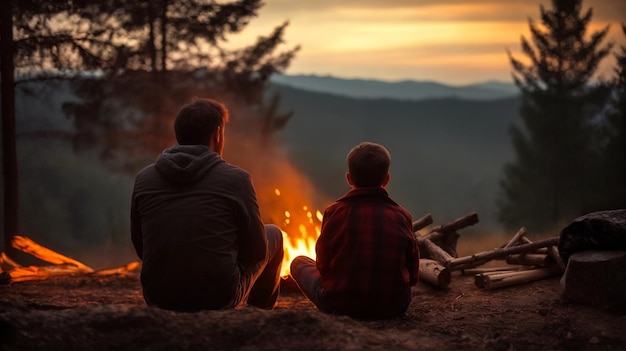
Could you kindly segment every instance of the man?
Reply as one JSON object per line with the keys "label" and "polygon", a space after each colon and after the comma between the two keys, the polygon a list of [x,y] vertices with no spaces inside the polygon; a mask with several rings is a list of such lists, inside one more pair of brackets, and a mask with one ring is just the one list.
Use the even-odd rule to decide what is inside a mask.
{"label": "man", "polygon": [[170,310],[189,311],[234,308],[244,303],[265,309],[273,309],[278,295],[280,267],[283,259],[282,233],[276,225],[262,225],[255,190],[247,172],[224,161],[221,157],[225,141],[225,125],[229,117],[226,107],[215,100],[200,99],[182,107],[175,120],[174,128],[178,144],[163,151],[156,161],[139,172],[136,177],[131,202],[131,238],[137,254],[142,261],[141,282],[146,304]]}

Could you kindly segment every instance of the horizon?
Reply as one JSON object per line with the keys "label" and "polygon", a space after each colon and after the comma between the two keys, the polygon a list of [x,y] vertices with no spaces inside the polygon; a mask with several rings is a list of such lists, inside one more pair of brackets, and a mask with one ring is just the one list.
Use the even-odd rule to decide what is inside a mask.
{"label": "horizon", "polygon": [[397,83],[411,82],[412,83],[429,83],[443,85],[453,87],[465,87],[469,86],[494,83],[515,86],[515,84],[512,80],[508,81],[495,79],[489,79],[459,84],[449,83],[441,81],[429,79],[425,79],[421,80],[412,78],[400,79],[372,78],[353,77],[348,78],[330,74],[302,73],[276,73],[276,75],[280,75],[292,77],[305,77],[328,78],[340,80],[355,81],[364,81],[388,83],[392,84]]}
{"label": "horizon", "polygon": [[[229,45],[239,46],[252,44],[258,36],[269,35],[274,28],[288,21],[283,44],[284,48],[302,47],[284,73],[288,75],[305,75],[328,76],[343,79],[375,80],[392,82],[405,81],[430,81],[453,86],[461,86],[490,81],[514,84],[507,50],[516,58],[523,61],[527,58],[521,52],[521,37],[531,40],[528,20],[531,19],[542,28],[540,20],[540,4],[549,10],[552,6],[550,0],[512,0],[505,3],[492,0],[446,0],[434,1],[390,0],[381,5],[378,1],[358,1],[350,0],[339,3],[328,0],[321,0],[314,3],[294,3],[289,0],[266,0],[257,17],[253,19],[243,31],[229,39]],[[612,78],[616,59],[613,55],[621,46],[626,46],[626,38],[620,29],[625,20],[626,1],[600,0],[583,0],[581,14],[592,8],[593,15],[587,30],[587,37],[609,25],[611,29],[602,43],[602,48],[610,42],[615,44],[612,51],[599,65],[594,79]]]}

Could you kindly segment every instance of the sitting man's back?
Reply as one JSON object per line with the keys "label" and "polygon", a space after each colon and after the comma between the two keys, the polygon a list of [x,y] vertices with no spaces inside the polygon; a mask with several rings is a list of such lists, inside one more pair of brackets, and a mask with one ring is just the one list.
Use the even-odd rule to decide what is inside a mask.
{"label": "sitting man's back", "polygon": [[176,310],[190,310],[232,308],[244,302],[263,308],[273,308],[278,294],[279,274],[283,256],[282,235],[278,227],[271,225],[264,226],[261,220],[254,187],[247,172],[224,161],[221,156],[224,144],[224,128],[229,114],[222,104],[212,100],[199,100],[183,107],[176,118],[175,129],[178,145],[164,150],[155,163],[141,170],[136,177],[131,206],[131,237],[137,253],[143,262],[141,279],[145,300],[150,305]]}

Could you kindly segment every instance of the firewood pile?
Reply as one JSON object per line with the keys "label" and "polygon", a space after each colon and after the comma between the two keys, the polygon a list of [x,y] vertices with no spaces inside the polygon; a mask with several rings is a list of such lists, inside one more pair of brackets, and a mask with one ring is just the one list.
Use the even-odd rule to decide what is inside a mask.
{"label": "firewood pile", "polygon": [[[441,288],[446,288],[451,280],[451,271],[459,271],[464,275],[473,275],[475,279],[475,284],[478,288],[491,290],[521,284],[562,274],[565,270],[565,266],[558,252],[557,246],[559,240],[558,236],[547,238],[533,242],[526,237],[526,230],[523,226],[509,241],[497,248],[458,258],[456,247],[460,235],[459,230],[478,223],[478,216],[474,211],[449,223],[426,229],[425,235],[418,232],[434,222],[430,213],[413,222],[413,228],[418,244],[420,252],[420,279],[425,282]],[[495,260],[504,260],[507,266],[493,267],[479,267]]]}

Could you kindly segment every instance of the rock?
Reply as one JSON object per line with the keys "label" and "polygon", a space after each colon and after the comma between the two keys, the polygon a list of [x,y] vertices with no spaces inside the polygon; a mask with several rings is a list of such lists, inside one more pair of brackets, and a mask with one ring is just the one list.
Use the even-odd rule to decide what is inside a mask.
{"label": "rock", "polygon": [[565,264],[573,253],[589,250],[626,250],[626,209],[603,211],[594,212],[577,218],[561,230],[558,247],[559,253]]}
{"label": "rock", "polygon": [[571,254],[566,270],[561,280],[561,294],[567,301],[620,312],[626,312],[626,251],[599,251],[591,250]]}

